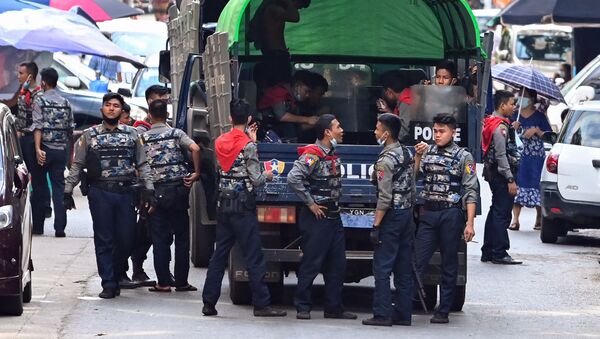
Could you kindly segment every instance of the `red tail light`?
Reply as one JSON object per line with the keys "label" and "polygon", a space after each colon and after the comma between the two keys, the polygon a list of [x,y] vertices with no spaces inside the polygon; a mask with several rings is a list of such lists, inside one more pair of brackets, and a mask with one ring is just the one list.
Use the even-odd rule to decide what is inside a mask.
{"label": "red tail light", "polygon": [[262,223],[279,223],[296,224],[296,211],[295,207],[279,206],[258,206],[257,209],[257,213],[258,221]]}
{"label": "red tail light", "polygon": [[550,153],[546,160],[546,168],[548,172],[555,174],[557,174],[558,169],[558,165],[559,155],[560,154]]}

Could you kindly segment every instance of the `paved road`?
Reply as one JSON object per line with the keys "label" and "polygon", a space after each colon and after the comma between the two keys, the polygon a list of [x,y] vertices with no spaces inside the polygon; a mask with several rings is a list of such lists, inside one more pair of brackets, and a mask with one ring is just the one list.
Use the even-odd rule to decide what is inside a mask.
{"label": "paved road", "polygon": [[[432,325],[428,323],[429,315],[415,314],[412,327],[375,328],[362,326],[359,321],[344,321],[324,320],[320,308],[313,311],[313,320],[306,322],[296,321],[291,299],[295,277],[292,273],[286,280],[286,299],[283,306],[290,314],[284,319],[258,319],[251,316],[251,307],[233,306],[228,298],[227,278],[223,285],[223,296],[217,307],[220,313],[219,317],[209,318],[201,316],[200,292],[155,294],[142,289],[124,291],[121,297],[113,300],[99,300],[100,284],[96,272],[90,220],[85,199],[77,198],[78,210],[69,213],[68,238],[60,239],[49,236],[35,236],[33,257],[35,265],[33,299],[20,318],[0,317],[0,338],[83,338],[103,336],[114,338],[249,338],[254,337],[271,338],[296,337],[300,338],[389,337],[549,337],[600,337],[600,264],[600,231],[584,231],[573,233],[556,245],[541,244],[538,231],[533,231],[534,210],[525,210],[522,217],[522,231],[510,233],[512,245],[511,255],[526,262],[520,266],[498,266],[479,262],[479,250],[483,237],[484,216],[476,220],[477,242],[468,245],[469,279],[467,289],[467,301],[462,312],[452,314],[450,325]],[[358,313],[360,320],[370,316],[370,287],[373,279],[365,279],[359,284],[347,284],[345,302],[349,309]],[[194,268],[190,273],[190,283],[202,286],[206,270]],[[483,181],[482,201],[489,201],[489,191]],[[51,223],[47,221],[46,232],[51,235]],[[145,268],[152,273],[150,260]],[[482,212],[487,213],[487,204]]]}

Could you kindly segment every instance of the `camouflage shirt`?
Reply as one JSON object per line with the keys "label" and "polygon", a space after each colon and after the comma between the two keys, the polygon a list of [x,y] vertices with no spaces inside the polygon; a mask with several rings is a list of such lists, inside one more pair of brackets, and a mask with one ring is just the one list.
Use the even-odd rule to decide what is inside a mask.
{"label": "camouflage shirt", "polygon": [[32,126],[33,118],[32,116],[33,104],[36,96],[40,94],[41,89],[39,87],[33,88],[35,89],[28,90],[30,99],[27,100],[27,94],[19,94],[17,101],[17,112],[15,126],[16,124],[17,131],[24,133],[25,132],[33,132]]}
{"label": "camouflage shirt", "polygon": [[412,207],[414,200],[414,163],[413,154],[405,147],[398,142],[396,142],[385,146],[383,150],[380,152],[379,157],[374,167],[373,176],[373,181],[377,183],[378,195],[376,209],[384,211],[392,208],[397,209],[404,209]]}
{"label": "camouflage shirt", "polygon": [[151,129],[140,136],[146,155],[147,160],[151,170],[151,178],[154,183],[170,181],[178,179],[183,179],[188,173],[187,165],[184,154],[195,141],[190,138],[181,130],[170,127],[164,123],[157,123],[152,125]]}
{"label": "camouflage shirt", "polygon": [[[68,176],[65,180],[65,193],[71,193],[74,187],[79,183],[81,172],[86,167],[90,171],[90,158],[87,153],[94,152],[101,147],[105,149],[113,149],[127,155],[127,157],[104,160],[100,159],[100,179],[114,181],[132,181],[137,176],[147,190],[155,188],[150,178],[150,168],[146,160],[146,156],[141,143],[137,132],[134,128],[124,125],[119,125],[109,130],[104,124],[102,124],[86,129],[76,144],[75,152],[75,156]],[[133,151],[129,155],[129,150]]]}
{"label": "camouflage shirt", "polygon": [[227,190],[240,192],[245,190],[249,192],[254,192],[254,187],[258,187],[264,185],[266,181],[266,177],[264,172],[261,172],[260,163],[258,159],[257,146],[254,142],[249,142],[238,155],[232,166],[228,172],[223,171],[219,165],[219,172],[220,176],[219,183],[219,189],[221,192]]}
{"label": "camouflage shirt", "polygon": [[[486,167],[495,167],[500,175],[506,179],[513,178],[517,173],[517,169],[520,159],[515,140],[515,132],[512,127],[505,123],[501,123],[494,131],[492,135],[492,142],[483,162]],[[495,112],[495,116],[502,116]]]}
{"label": "camouflage shirt", "polygon": [[50,149],[65,150],[73,131],[74,125],[73,115],[69,101],[64,98],[54,89],[50,89],[39,95],[37,95],[33,103],[33,106],[32,119],[33,117],[32,130],[42,130],[42,144]]}

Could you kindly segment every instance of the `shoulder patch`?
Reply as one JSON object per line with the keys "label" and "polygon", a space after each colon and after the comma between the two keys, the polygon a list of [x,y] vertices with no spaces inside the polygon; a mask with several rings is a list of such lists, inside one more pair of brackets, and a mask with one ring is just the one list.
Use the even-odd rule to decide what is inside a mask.
{"label": "shoulder patch", "polygon": [[305,163],[308,167],[312,167],[319,159],[319,158],[317,155],[307,154],[305,156]]}
{"label": "shoulder patch", "polygon": [[476,172],[476,167],[475,163],[471,161],[467,161],[465,166],[465,170],[466,174],[475,174]]}

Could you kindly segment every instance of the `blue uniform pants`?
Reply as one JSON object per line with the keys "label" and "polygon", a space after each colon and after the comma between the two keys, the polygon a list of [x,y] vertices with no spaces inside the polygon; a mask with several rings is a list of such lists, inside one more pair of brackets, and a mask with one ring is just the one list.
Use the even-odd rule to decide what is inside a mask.
{"label": "blue uniform pants", "polygon": [[297,274],[298,280],[294,302],[298,312],[310,312],[312,308],[312,297],[311,293],[313,282],[317,275],[322,271],[325,285],[324,311],[327,313],[338,314],[343,312],[342,295],[346,264],[345,251],[345,235],[341,219],[317,219],[309,209],[305,207],[300,212],[299,225],[302,237],[301,248],[303,254]]}
{"label": "blue uniform pants", "polygon": [[[375,280],[375,288],[373,298],[373,310],[374,316],[389,319],[393,317],[399,320],[411,320],[412,310],[413,281],[412,270],[414,230],[412,220],[412,211],[408,209],[389,209],[385,215],[380,225],[380,245],[375,246],[373,260],[373,273]],[[394,299],[394,309],[392,309],[392,300],[390,284],[390,276],[393,272],[394,276],[394,284],[396,291]]]}
{"label": "blue uniform pants", "polygon": [[177,287],[188,286],[188,277],[190,265],[189,251],[190,247],[189,218],[187,209],[172,209],[168,210],[159,206],[154,213],[151,214],[148,220],[150,226],[153,248],[154,266],[158,282],[161,286],[167,286],[171,285],[171,276],[169,266],[171,258],[171,252],[170,247],[173,242],[173,235],[175,239],[175,283]]}
{"label": "blue uniform pants", "polygon": [[[64,207],[64,191],[65,183],[64,172],[67,158],[67,154],[66,150],[60,150],[52,149],[42,146],[46,154],[46,160],[43,166],[36,165],[32,173],[32,184],[34,187],[34,192],[39,188],[48,190],[46,177],[49,176],[52,187],[52,200],[54,208],[54,227],[55,231],[64,231],[67,221],[66,209]],[[45,217],[45,209],[39,207],[45,206],[43,201],[39,195],[34,194],[31,200],[35,201],[35,205],[31,202],[33,206],[41,206],[32,209],[32,217],[33,229],[39,230],[43,230]]]}
{"label": "blue uniform pants", "polygon": [[510,243],[507,229],[510,225],[512,208],[514,199],[510,195],[508,191],[508,183],[506,179],[496,176],[489,183],[492,194],[492,202],[486,219],[484,235],[484,242],[482,248],[482,257],[490,259],[499,259],[508,255],[507,251],[510,247]]}
{"label": "blue uniform pants", "polygon": [[252,293],[252,302],[255,307],[263,308],[271,304],[270,293],[264,279],[266,272],[266,263],[262,250],[259,226],[255,210],[248,210],[241,213],[231,214],[219,214],[218,217],[216,231],[216,248],[210,260],[202,295],[204,304],[216,305],[220,296],[222,281],[230,250],[237,240],[245,259]]}
{"label": "blue uniform pants", "polygon": [[441,260],[442,278],[440,288],[440,302],[437,312],[442,313],[449,313],[454,300],[455,291],[458,272],[458,253],[465,222],[463,211],[456,207],[435,211],[424,209],[421,210],[415,244],[416,248],[416,260],[418,273],[422,278],[436,249],[440,248]]}
{"label": "blue uniform pants", "polygon": [[102,288],[113,289],[118,288],[119,273],[124,271],[124,264],[127,258],[130,254],[135,234],[135,223],[136,214],[134,208],[134,197],[133,193],[118,193],[110,192],[90,185],[88,196],[89,203],[93,224],[96,258],[99,274],[102,280]]}
{"label": "blue uniform pants", "polygon": [[[50,196],[50,190],[44,176],[41,167],[37,162],[37,158],[35,152],[34,139],[33,134],[28,134],[20,137],[20,142],[24,160],[32,179],[31,205],[33,210],[40,210],[40,212],[44,213],[44,207],[49,206]],[[44,232],[44,220],[42,219],[41,223],[36,220],[35,213],[32,216],[32,232],[40,234]],[[44,214],[41,215],[44,219]]]}

